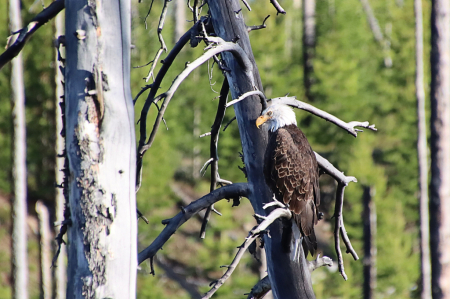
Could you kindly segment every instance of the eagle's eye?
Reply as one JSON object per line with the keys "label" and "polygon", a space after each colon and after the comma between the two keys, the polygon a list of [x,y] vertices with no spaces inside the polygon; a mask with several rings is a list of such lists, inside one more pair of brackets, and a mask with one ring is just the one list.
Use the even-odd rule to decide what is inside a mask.
{"label": "eagle's eye", "polygon": [[270,117],[272,117],[273,113],[272,111],[268,111],[267,115]]}

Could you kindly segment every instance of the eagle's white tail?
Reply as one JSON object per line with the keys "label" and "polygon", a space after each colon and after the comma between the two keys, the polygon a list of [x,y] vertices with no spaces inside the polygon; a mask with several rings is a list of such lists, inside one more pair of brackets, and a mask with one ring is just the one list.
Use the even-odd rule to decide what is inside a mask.
{"label": "eagle's white tail", "polygon": [[296,223],[293,219],[291,220],[292,226],[292,236],[290,249],[290,257],[292,261],[299,261],[299,257],[301,250],[300,251],[300,246],[302,246],[302,236],[300,231]]}

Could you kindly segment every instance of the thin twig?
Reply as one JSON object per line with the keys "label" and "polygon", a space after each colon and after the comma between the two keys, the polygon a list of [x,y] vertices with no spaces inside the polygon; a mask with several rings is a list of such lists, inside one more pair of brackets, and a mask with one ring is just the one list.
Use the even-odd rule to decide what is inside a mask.
{"label": "thin twig", "polygon": [[223,131],[225,131],[230,124],[235,120],[236,120],[236,116],[232,118],[224,127]]}
{"label": "thin twig", "polygon": [[335,223],[334,233],[335,243],[335,249],[338,260],[338,265],[339,271],[344,279],[347,280],[347,276],[344,269],[343,259],[340,244],[339,234],[340,232],[341,223],[343,223],[342,218],[343,200],[345,185],[340,183],[339,182],[336,193],[335,212],[334,211]]}
{"label": "thin twig", "polygon": [[[211,175],[210,192],[212,192],[217,186],[219,176],[218,169],[218,143],[220,128],[222,124],[226,109],[226,105],[227,97],[229,91],[229,87],[227,79],[225,78],[220,92],[219,101],[215,119],[211,129],[210,152],[210,156],[213,160],[211,166]],[[214,210],[214,206],[212,205],[207,208],[202,224],[200,232],[200,238],[205,238],[207,224],[210,218],[211,211]]]}
{"label": "thin twig", "polygon": [[148,75],[145,79],[146,82],[148,82],[151,76],[152,77],[153,77],[153,73],[156,66],[163,51],[167,53],[167,48],[162,35],[162,31],[164,26],[165,19],[167,14],[169,0],[165,0],[164,3],[160,17],[160,18],[157,31],[158,38],[161,45],[160,49],[157,52],[154,59],[150,70]]}
{"label": "thin twig", "polygon": [[[140,138],[138,152],[139,153],[141,148],[145,144],[146,136],[147,116],[151,105],[160,86],[164,77],[175,59],[180,52],[190,39],[192,31],[198,26],[198,22],[182,36],[169,53],[165,59],[163,64],[158,73],[155,80],[151,85],[151,90],[141,111],[140,120]],[[143,154],[139,155],[138,153],[137,161],[136,178],[136,186],[135,191],[137,192],[140,187],[142,179],[142,162]]]}
{"label": "thin twig", "polygon": [[270,213],[260,224],[249,232],[249,234],[242,245],[240,246],[238,251],[235,257],[232,262],[227,268],[227,270],[221,278],[215,282],[213,286],[201,299],[207,299],[211,297],[225,282],[229,278],[233,272],[247,249],[252,242],[273,223],[276,219],[281,218],[291,218],[292,216],[291,212],[286,208],[277,208]]}
{"label": "thin twig", "polygon": [[270,3],[274,6],[277,11],[277,14],[281,13],[282,14],[286,14],[286,12],[281,6],[278,2],[277,0],[270,0]]}
{"label": "thin twig", "polygon": [[4,65],[10,61],[20,53],[26,43],[37,30],[43,25],[53,18],[60,12],[64,9],[65,5],[64,0],[57,0],[53,2],[45,9],[33,18],[30,23],[19,31],[19,35],[12,45],[9,46],[0,56],[0,71]]}
{"label": "thin twig", "polygon": [[260,25],[252,26],[248,26],[247,29],[248,32],[256,30],[258,30],[266,28],[268,26],[265,24],[266,20],[271,16],[269,15],[262,21],[264,22]]}
{"label": "thin twig", "polygon": [[241,0],[248,10],[249,11],[251,11],[251,8],[249,4],[246,0]]}
{"label": "thin twig", "polygon": [[158,252],[167,241],[176,231],[178,228],[193,216],[203,209],[220,200],[226,198],[230,198],[238,196],[248,197],[249,192],[248,183],[237,183],[231,185],[225,186],[214,191],[193,202],[184,208],[176,216],[165,222],[167,224],[163,230],[153,242],[153,243],[138,254],[138,265],[147,259],[152,258]]}
{"label": "thin twig", "polygon": [[353,121],[347,123],[332,115],[326,112],[306,103],[302,102],[298,100],[294,97],[281,97],[272,99],[271,103],[277,103],[289,105],[293,107],[307,111],[328,121],[342,128],[355,137],[357,137],[357,132],[361,132],[363,131],[354,127],[360,127],[369,129],[373,131],[377,131],[374,125],[369,125],[369,122],[365,122]]}

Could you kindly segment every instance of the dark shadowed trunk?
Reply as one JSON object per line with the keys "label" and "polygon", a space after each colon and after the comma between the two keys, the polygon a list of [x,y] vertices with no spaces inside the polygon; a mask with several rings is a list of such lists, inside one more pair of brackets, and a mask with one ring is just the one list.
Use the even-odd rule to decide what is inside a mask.
{"label": "dark shadowed trunk", "polygon": [[[26,157],[26,131],[25,108],[25,95],[23,73],[22,53],[12,60],[11,83],[12,97],[11,95],[12,108],[13,130],[13,168],[12,172],[13,178],[13,190],[14,194],[12,202],[12,248],[11,252],[12,268],[13,298],[18,299],[28,299],[28,269],[27,246],[27,190]],[[22,28],[20,8],[20,0],[10,0],[10,29],[12,33]]]}
{"label": "dark shadowed trunk", "polygon": [[69,245],[67,250],[69,259],[68,272],[67,298],[136,298],[136,278],[137,258],[135,182],[136,164],[134,112],[129,83],[130,69],[130,1],[66,1],[66,62],[65,80],[66,149],[69,161],[69,176],[68,181],[71,221],[68,232]]}
{"label": "dark shadowed trunk", "polygon": [[431,173],[430,196],[430,231],[432,270],[432,295],[434,299],[450,298],[450,190],[450,2],[446,0],[432,0],[431,28],[431,90],[430,94],[431,108]]}
{"label": "dark shadowed trunk", "polygon": [[363,297],[365,299],[370,299],[375,298],[376,280],[376,260],[377,252],[376,239],[377,225],[376,208],[375,203],[372,197],[373,191],[373,187],[364,187],[363,199],[364,243],[364,274]]}
{"label": "dark shadowed trunk", "polygon": [[[268,139],[267,133],[257,129],[255,122],[261,111],[260,99],[256,96],[252,96],[234,105],[235,113],[237,118],[243,150],[245,165],[251,192],[249,198],[256,213],[263,215],[269,213],[262,208],[263,204],[272,201],[273,195],[269,188],[265,183],[263,173],[264,155]],[[240,65],[231,53],[223,53],[222,57],[230,71],[226,73],[232,96],[234,100],[244,93],[256,89],[263,90],[260,77],[255,63],[243,17],[240,8],[239,1],[235,0],[229,1],[220,0],[208,2],[212,18],[214,29],[217,35],[227,41],[237,41],[247,54],[253,65],[253,78],[248,78]],[[278,299],[301,298],[315,298],[311,284],[310,274],[303,253],[300,263],[290,261],[289,253],[283,252],[281,244],[281,239],[283,227],[281,221],[278,220],[269,227],[271,239],[265,235],[264,240],[268,266],[268,271],[274,295]]]}
{"label": "dark shadowed trunk", "polygon": [[316,0],[304,0],[303,3],[303,53],[304,75],[304,82],[305,92],[306,98],[310,101],[314,101],[311,92],[311,87],[314,82],[313,73],[313,59],[315,55],[315,43],[316,39],[315,32],[315,20],[316,4]]}

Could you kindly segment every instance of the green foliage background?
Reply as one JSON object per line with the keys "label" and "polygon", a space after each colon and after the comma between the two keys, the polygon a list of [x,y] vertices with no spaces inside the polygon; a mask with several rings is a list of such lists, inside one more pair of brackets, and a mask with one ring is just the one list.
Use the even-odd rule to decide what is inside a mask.
{"label": "green foliage background", "polygon": [[[313,104],[347,121],[357,120],[375,123],[379,132],[361,132],[356,139],[342,130],[320,119],[298,112],[299,125],[308,137],[314,149],[326,157],[347,174],[358,177],[358,184],[351,184],[346,190],[344,213],[347,230],[357,252],[362,258],[362,186],[374,187],[378,223],[377,298],[416,298],[419,272],[416,136],[416,109],[414,90],[414,20],[413,1],[378,0],[370,3],[390,46],[386,52],[374,39],[359,0],[317,1],[316,23],[317,39],[314,66]],[[199,139],[193,132],[208,133],[214,119],[218,95],[223,77],[218,69],[214,67],[211,89],[208,78],[209,67],[204,65],[190,75],[177,92],[165,116],[168,128],[161,126],[154,144],[145,157],[142,189],[138,192],[138,206],[150,221],[148,225],[139,221],[139,248],[143,250],[162,230],[161,220],[171,217],[179,211],[180,197],[174,190],[178,188],[195,198],[209,192],[209,169],[203,178],[196,175],[209,155],[209,137]],[[52,210],[54,191],[53,183],[54,171],[54,74],[53,23],[48,23],[36,33],[24,49],[28,145],[29,214],[33,217],[35,200],[43,199]],[[209,282],[220,277],[224,270],[218,266],[229,264],[247,232],[254,224],[251,205],[243,199],[241,205],[233,208],[225,201],[216,205],[223,217],[214,215],[205,240],[198,240],[200,221],[193,219],[182,228],[159,253],[163,260],[179,266],[182,277],[193,279],[201,292],[207,291]],[[270,13],[266,29],[251,32],[250,37],[266,95],[271,98],[288,94],[304,99],[301,33],[302,27],[300,1],[280,1],[289,14],[277,16],[269,1],[251,1],[252,12],[244,12],[248,26],[259,24]],[[0,190],[1,195],[0,220],[0,259],[0,298],[10,297],[9,256],[9,208],[7,204],[11,193],[11,118],[9,66],[0,71]],[[156,32],[163,1],[156,1],[147,20],[147,30],[143,22],[151,1],[133,2],[132,66],[144,65],[153,58],[159,46]],[[313,283],[317,298],[362,298],[362,260],[355,261],[345,254],[345,265],[349,279],[346,283],[337,272],[324,267],[314,272]],[[149,276],[149,265],[144,263],[138,279],[138,298],[190,298],[189,294],[156,265],[156,277]],[[221,177],[234,182],[246,181],[238,166],[242,165],[239,157],[240,143],[236,123],[232,123],[225,132],[221,132],[219,143],[219,167]],[[215,298],[243,298],[258,279],[258,262],[248,254],[231,278],[216,294]],[[36,228],[30,224],[30,293],[33,299],[39,297],[39,284]],[[166,90],[187,61],[192,61],[203,53],[202,43],[196,49],[186,46],[168,73],[160,91]],[[148,67],[131,69],[133,97],[146,83],[142,80],[149,71]],[[329,223],[331,216],[328,212],[323,224],[324,236],[323,252],[335,259]],[[332,180],[324,178],[322,184],[325,211],[332,211],[334,187]],[[163,34],[169,50],[173,47],[173,8],[171,3]],[[6,0],[0,3],[0,36],[6,39],[9,33]],[[40,8],[29,11],[33,1],[25,0],[23,4],[23,16],[25,25]],[[145,98],[146,92],[136,103],[136,122]],[[152,107],[149,115],[148,130],[152,126],[156,109]],[[392,67],[386,67],[384,61],[386,54],[392,58]],[[234,116],[231,108],[227,110],[225,124]],[[423,8],[428,22],[429,3],[425,2]],[[424,27],[426,35],[430,25],[426,23]],[[192,23],[186,21],[186,30]]]}

